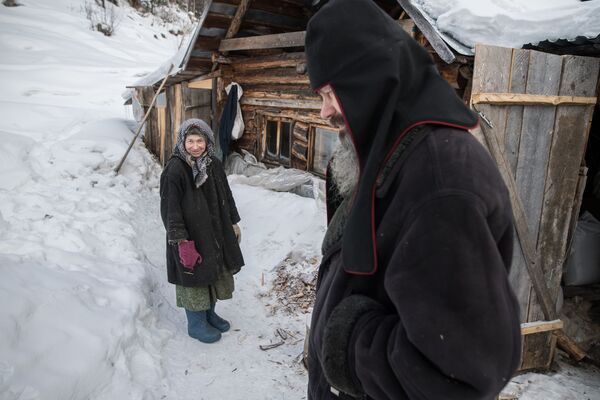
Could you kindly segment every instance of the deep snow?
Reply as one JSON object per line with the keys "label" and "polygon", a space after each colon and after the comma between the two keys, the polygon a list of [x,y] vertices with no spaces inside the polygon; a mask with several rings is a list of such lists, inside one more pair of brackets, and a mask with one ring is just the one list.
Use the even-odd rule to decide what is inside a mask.
{"label": "deep snow", "polygon": [[572,40],[579,36],[594,38],[600,34],[600,2],[596,0],[582,2],[577,0],[413,0],[414,5],[429,19],[432,25],[453,48],[463,54],[473,54],[474,46],[479,43],[499,46],[520,48],[526,44],[534,44],[546,40],[555,41],[559,39]]}
{"label": "deep snow", "polygon": [[[120,96],[125,86],[155,69],[177,52],[181,39],[173,36],[156,19],[140,17],[125,6],[116,34],[109,38],[89,30],[80,0],[19,0],[21,7],[0,9],[0,264],[0,400],[205,399],[305,399],[306,374],[299,361],[307,314],[270,313],[275,298],[270,287],[277,266],[291,253],[299,259],[318,259],[325,219],[323,205],[319,201],[245,185],[242,178],[230,178],[242,220],[242,247],[247,265],[236,277],[235,299],[218,304],[218,311],[232,322],[233,329],[214,345],[205,345],[187,337],[183,312],[174,305],[174,288],[166,282],[164,263],[164,231],[159,216],[158,178],[161,170],[140,141],[135,145],[118,177],[112,171],[127,147],[135,126]],[[576,369],[563,361],[554,374],[528,374],[514,379],[509,389],[525,399],[561,399],[600,398],[598,370]],[[279,342],[278,328],[290,334],[283,345],[264,352],[258,346]],[[304,273],[310,273],[311,263],[303,263]]]}

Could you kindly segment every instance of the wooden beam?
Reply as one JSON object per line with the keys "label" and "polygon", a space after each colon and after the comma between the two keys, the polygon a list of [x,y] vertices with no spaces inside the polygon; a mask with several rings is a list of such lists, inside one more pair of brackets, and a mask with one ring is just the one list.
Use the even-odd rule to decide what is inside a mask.
{"label": "wooden beam", "polygon": [[[545,318],[549,320],[556,320],[558,314],[553,303],[547,286],[539,264],[539,255],[536,250],[534,242],[527,224],[525,210],[517,191],[517,186],[508,162],[504,156],[497,138],[487,125],[486,118],[474,107],[484,121],[480,126],[488,146],[490,152],[498,165],[501,174],[508,188],[513,210],[514,222],[521,246],[527,270],[541,309]],[[559,330],[554,333],[557,339],[558,345],[574,359],[580,361],[587,355],[572,339],[567,336],[563,330]]]}
{"label": "wooden beam", "polygon": [[211,55],[211,60],[213,63],[222,64],[232,64],[232,62],[231,58],[226,57],[215,52],[214,51]]}
{"label": "wooden beam", "polygon": [[226,34],[225,37],[227,39],[233,38],[238,32],[242,23],[243,18],[247,11],[252,0],[242,0],[237,8],[236,13]]}
{"label": "wooden beam", "polygon": [[474,93],[472,96],[472,102],[475,104],[489,104],[512,105],[546,105],[550,106],[567,105],[595,105],[597,102],[597,97],[564,96],[537,95],[514,93]]}
{"label": "wooden beam", "polygon": [[232,65],[236,71],[262,69],[288,67],[297,67],[298,64],[306,63],[305,55],[302,51],[298,53],[284,53],[273,56],[232,59]]}
{"label": "wooden beam", "polygon": [[506,159],[496,136],[487,124],[485,115],[475,109],[484,121],[480,126],[482,132],[492,156],[495,160],[508,189],[513,211],[514,220],[516,229],[518,235],[526,265],[527,270],[545,318],[549,320],[554,320],[558,316],[540,267],[539,266],[539,256],[537,253],[534,240],[527,223],[527,219],[524,206],[518,193],[517,186],[508,162]]}
{"label": "wooden beam", "polygon": [[220,52],[239,50],[251,50],[295,47],[302,47],[304,46],[306,31],[302,31],[300,32],[291,32],[279,34],[258,36],[229,39],[223,39],[219,47]]}
{"label": "wooden beam", "polygon": [[554,333],[557,339],[557,343],[560,348],[569,354],[569,356],[577,361],[581,361],[587,356],[585,352],[571,339],[565,334],[563,330],[559,330]]}
{"label": "wooden beam", "polygon": [[192,89],[212,89],[212,87],[213,79],[209,78],[205,79],[205,80],[189,82],[188,87]]}
{"label": "wooden beam", "polygon": [[268,107],[286,108],[297,109],[305,109],[320,110],[321,106],[321,100],[314,101],[306,100],[278,99],[270,99],[248,98],[244,96],[240,102],[243,105],[250,105]]}
{"label": "wooden beam", "polygon": [[427,20],[416,7],[412,4],[410,0],[397,0],[403,9],[411,18],[415,23],[421,32],[423,33],[442,60],[449,64],[453,63],[456,59],[456,58],[453,52],[447,45]]}
{"label": "wooden beam", "polygon": [[190,80],[189,83],[189,84],[193,84],[195,82],[200,82],[205,80],[210,79],[216,78],[221,76],[221,71],[219,70],[214,72],[213,72],[199,76]]}
{"label": "wooden beam", "polygon": [[309,85],[309,78],[305,75],[295,75],[281,76],[271,75],[273,76],[265,75],[236,75],[236,81],[241,84],[253,84],[260,85],[258,84],[297,85]]}
{"label": "wooden beam", "polygon": [[562,320],[557,319],[552,321],[540,321],[525,323],[521,323],[521,335],[527,335],[537,333],[552,331],[563,329],[564,324]]}

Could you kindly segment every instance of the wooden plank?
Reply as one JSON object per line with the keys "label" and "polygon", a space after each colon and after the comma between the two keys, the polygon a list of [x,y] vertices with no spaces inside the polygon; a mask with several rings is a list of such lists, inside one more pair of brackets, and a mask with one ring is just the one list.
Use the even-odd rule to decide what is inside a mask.
{"label": "wooden plank", "polygon": [[[243,18],[246,13],[251,2],[251,0],[241,0],[241,1],[236,10],[233,18],[225,35],[225,39],[233,38],[239,31]],[[213,64],[211,70],[212,73],[217,69],[219,64],[223,62],[214,59],[215,54],[213,54]],[[221,5],[221,4],[215,2],[211,6],[213,9]]]}
{"label": "wooden plank", "polygon": [[294,124],[293,135],[297,142],[298,141],[302,142],[307,143],[309,138],[309,126],[306,124],[301,122],[297,122]]}
{"label": "wooden plank", "polygon": [[537,333],[552,331],[563,329],[564,325],[560,319],[549,321],[540,321],[525,323],[521,323],[521,335],[527,335]]}
{"label": "wooden plank", "polygon": [[[513,50],[492,46],[476,46],[472,87],[472,94],[487,92],[505,92],[509,90],[511,78],[511,66],[513,62]],[[526,321],[531,285],[523,250],[519,241],[515,239],[515,247],[512,267],[509,276],[510,283],[519,301],[520,313],[520,321]],[[504,144],[506,140],[505,136],[508,108],[504,106],[481,104],[476,107],[481,111],[492,121],[494,128],[494,135],[498,136],[498,142]],[[509,177],[514,177],[513,169],[509,167],[506,172],[505,182]],[[499,150],[503,155],[507,152],[502,145]],[[520,129],[518,133],[510,133],[520,137]],[[473,133],[477,136],[477,130]],[[487,140],[483,139],[484,145]]]}
{"label": "wooden plank", "polygon": [[222,40],[219,47],[219,51],[249,50],[277,48],[298,47],[303,47],[306,33],[304,30],[300,32],[292,32],[270,35],[256,36],[241,38],[226,39]]}
{"label": "wooden plank", "polygon": [[244,91],[244,95],[248,98],[265,99],[282,99],[304,101],[321,101],[319,96],[316,96],[312,91],[307,89],[301,91],[293,90],[295,91],[288,90],[284,91],[274,90],[254,90],[250,89]]}
{"label": "wooden plank", "polygon": [[304,111],[296,110],[289,110],[283,109],[278,112],[268,111],[264,109],[256,110],[257,116],[265,116],[282,117],[292,119],[296,121],[300,121],[309,124],[326,128],[331,130],[331,127],[328,123],[328,121],[321,118],[318,110],[308,110]]}
{"label": "wooden plank", "polygon": [[[271,0],[254,0],[252,3],[252,9],[260,10],[269,12],[275,14],[284,15],[299,18],[306,18],[303,8],[301,4],[297,4],[281,1],[275,2]],[[239,0],[219,0],[220,3],[224,3],[228,4],[237,5],[239,2]]]}
{"label": "wooden plank", "polygon": [[[567,105],[560,105],[556,111],[556,119],[547,176],[539,242],[541,257],[541,265],[548,280],[548,284],[553,299],[557,299],[562,273],[562,268],[567,255],[567,240],[571,219],[577,217],[579,210],[572,207],[579,200],[576,196],[580,167],[584,160],[587,140],[591,124],[590,120],[594,110],[593,106],[586,107]],[[600,60],[589,58],[570,56],[564,56],[563,61],[563,72],[560,84],[560,96],[595,96],[600,64]]]}
{"label": "wooden plank", "polygon": [[[544,192],[549,158],[554,127],[555,107],[541,106],[528,106],[524,108],[519,152],[516,171],[516,179],[519,192],[523,200],[528,226],[535,244],[537,244],[540,230],[541,214],[544,198]],[[540,95],[558,95],[563,62],[559,56],[534,51],[530,51],[529,66],[526,93]],[[523,341],[524,347],[521,369],[537,368],[548,364],[553,351],[551,347],[553,339],[552,335],[548,333],[526,336]],[[542,319],[554,319],[556,314],[556,304],[553,300],[551,294],[540,292],[540,287],[547,288],[546,278],[542,276],[543,281],[539,282],[532,277],[532,285],[526,321],[534,321]],[[536,269],[539,273],[543,274],[538,255]]]}
{"label": "wooden plank", "polygon": [[[508,161],[502,155],[499,144],[494,134],[488,131],[488,127],[484,124],[480,125],[488,142],[488,147],[498,163],[500,171],[508,187],[513,208],[514,218],[519,240],[517,243],[522,252],[514,254],[516,260],[523,259],[526,268],[536,296],[541,305],[544,312],[548,314],[548,319],[556,319],[556,312],[550,298],[546,284],[540,268],[536,264],[537,254],[532,236],[528,229],[527,218],[516,188],[516,183],[513,179]],[[553,351],[553,337],[546,333],[542,333],[524,337],[522,344],[522,362],[519,369],[524,370],[546,367],[550,364]],[[529,285],[523,285],[524,282],[517,282],[521,288],[529,289]],[[526,292],[524,299],[531,301],[532,296]],[[525,305],[520,298],[520,304],[521,310]],[[524,280],[526,277],[521,273],[519,278]],[[530,321],[526,314],[525,321]]]}
{"label": "wooden plank", "polygon": [[251,105],[267,107],[285,108],[296,109],[305,109],[320,110],[321,106],[321,101],[298,100],[282,99],[277,100],[275,99],[263,99],[242,97],[239,103],[246,105]]}
{"label": "wooden plank", "polygon": [[[523,113],[524,107],[520,105],[508,107],[507,112],[505,135],[505,153],[514,177],[516,172],[522,125]],[[529,64],[529,52],[525,50],[515,49],[513,51],[509,89],[510,93],[525,93]]]}
{"label": "wooden plank", "polygon": [[213,88],[212,87],[213,79],[209,78],[209,79],[198,81],[190,81],[189,86],[190,88],[197,89],[205,89],[209,90]]}
{"label": "wooden plank", "polygon": [[491,129],[485,123],[480,126],[486,139],[490,152],[497,163],[500,172],[507,186],[513,210],[514,220],[515,225],[528,273],[545,315],[547,319],[556,319],[556,311],[553,304],[550,299],[548,291],[544,277],[540,268],[537,267],[537,252],[535,246],[535,241],[527,223],[527,217],[524,206],[519,195],[517,184],[511,173],[510,167],[506,159],[503,154],[497,137]]}
{"label": "wooden plank", "polygon": [[[550,149],[554,128],[555,107],[530,106],[524,109],[521,139],[516,175],[516,179],[520,195],[523,200],[530,230],[533,235],[533,239],[537,241],[543,200],[546,177],[546,168],[548,164]],[[531,51],[530,56],[529,69],[526,92],[529,94],[558,95],[562,68],[562,60],[560,56]]]}
{"label": "wooden plank", "polygon": [[594,105],[597,101],[597,97],[569,96],[563,96],[536,95],[526,94],[503,93],[477,93],[472,96],[472,103],[477,104],[483,103],[488,104],[519,105],[545,105],[549,106],[566,105]]}
{"label": "wooden plank", "polygon": [[[516,240],[515,247],[515,254],[513,257],[513,265],[509,277],[513,289],[517,295],[519,301],[521,321],[527,321],[527,317],[532,285],[526,258],[524,257],[523,248],[519,240]],[[506,118],[504,138],[503,144],[505,157],[508,163],[512,178],[516,176],[516,170],[521,137],[522,123],[524,106],[510,106],[506,108]],[[509,92],[525,93],[529,64],[529,51],[513,49],[512,54],[509,83]]]}
{"label": "wooden plank", "polygon": [[160,163],[164,166],[166,161],[166,157],[164,149],[165,149],[166,135],[166,118],[165,114],[166,114],[165,108],[161,108],[157,110],[157,118],[158,130],[160,138],[159,157]]}
{"label": "wooden plank", "polygon": [[416,7],[413,6],[410,0],[397,0],[403,9],[411,18],[415,23],[419,29],[425,36],[438,55],[447,63],[450,64],[454,62],[456,58],[452,51],[427,20]]}
{"label": "wooden plank", "polygon": [[558,341],[560,348],[567,352],[571,357],[577,361],[583,360],[586,356],[586,353],[574,342],[568,338],[562,330],[558,330],[554,335]]}
{"label": "wooden plank", "polygon": [[[181,84],[174,85],[174,94],[173,115],[173,119],[175,130],[176,131],[178,130],[182,122],[183,111],[183,107],[182,88]],[[176,137],[174,134],[173,139],[173,146],[176,142]]]}
{"label": "wooden plank", "polygon": [[207,74],[201,75],[194,78],[189,81],[189,85],[195,82],[200,82],[209,79],[217,78],[217,77],[221,76],[221,70],[218,70]]}
{"label": "wooden plank", "polygon": [[211,112],[211,91],[204,89],[197,89],[193,88],[188,85],[183,85],[183,95],[184,101],[183,105],[184,109],[184,119],[195,118],[200,118],[210,125],[211,121],[210,110]]}
{"label": "wooden plank", "polygon": [[249,7],[251,0],[242,0],[237,8],[235,15],[227,32],[225,36],[226,39],[232,38],[238,33],[243,19]]}
{"label": "wooden plank", "polygon": [[302,75],[295,75],[279,76],[267,74],[262,75],[237,75],[235,81],[243,85],[258,85],[262,84],[265,85],[274,84],[297,85],[309,85],[309,80],[308,76]]}
{"label": "wooden plank", "polygon": [[[571,215],[568,232],[566,249],[564,253],[565,260],[569,256],[576,227],[578,219],[580,209],[582,205],[583,199],[587,178],[588,168],[584,166],[581,166],[580,169],[576,192],[571,212]],[[563,290],[563,294],[566,298],[566,296]],[[564,262],[563,265],[564,268]]]}
{"label": "wooden plank", "polygon": [[305,54],[302,52],[295,52],[293,53],[284,53],[273,56],[259,57],[252,57],[250,58],[233,60],[234,70],[239,71],[284,67],[296,67],[298,64],[306,62]]}

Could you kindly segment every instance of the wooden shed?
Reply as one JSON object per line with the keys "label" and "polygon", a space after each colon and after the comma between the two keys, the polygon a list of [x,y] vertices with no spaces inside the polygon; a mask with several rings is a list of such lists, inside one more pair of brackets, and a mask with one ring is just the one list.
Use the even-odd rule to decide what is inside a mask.
{"label": "wooden shed", "polygon": [[[599,59],[572,55],[583,54],[600,57],[596,43],[542,43],[535,48],[542,51],[481,46],[474,57],[457,54],[439,37],[426,19],[406,0],[373,0],[430,52],[444,77],[464,100],[481,114],[483,131],[476,132],[495,158],[512,192],[518,236],[515,246],[514,267],[509,278],[520,302],[524,336],[522,370],[548,368],[553,359],[558,337],[566,348],[573,344],[562,333],[557,306],[562,298],[560,287],[563,268],[578,215],[586,179],[585,154],[593,114],[598,114],[596,97],[598,92]],[[304,51],[305,26],[314,11],[306,0],[208,0],[198,25],[174,72],[167,76],[163,98],[151,113],[145,128],[145,144],[164,163],[171,153],[177,127],[185,118],[198,117],[210,122],[216,134],[227,95],[224,88],[233,81],[243,88],[241,108],[245,125],[244,135],[230,146],[235,150],[245,149],[267,165],[292,167],[322,176],[337,140],[337,132],[319,117],[320,99],[309,87]],[[147,108],[161,80],[136,88],[134,98]]]}

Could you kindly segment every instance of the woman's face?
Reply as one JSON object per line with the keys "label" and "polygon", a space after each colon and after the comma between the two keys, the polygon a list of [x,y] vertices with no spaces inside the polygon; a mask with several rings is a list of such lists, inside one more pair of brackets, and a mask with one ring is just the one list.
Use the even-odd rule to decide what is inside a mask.
{"label": "woman's face", "polygon": [[193,158],[197,158],[201,156],[205,152],[206,148],[206,142],[204,136],[193,134],[191,134],[186,136],[185,143],[185,149]]}

